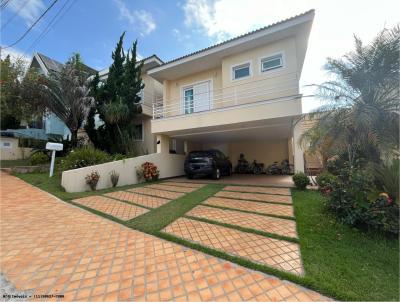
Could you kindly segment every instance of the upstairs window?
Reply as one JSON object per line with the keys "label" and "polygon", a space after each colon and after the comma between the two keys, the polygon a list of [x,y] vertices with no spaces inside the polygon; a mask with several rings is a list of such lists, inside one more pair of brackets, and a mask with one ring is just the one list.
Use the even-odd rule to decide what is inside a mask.
{"label": "upstairs window", "polygon": [[235,80],[250,77],[251,74],[250,69],[250,63],[246,63],[244,64],[243,64],[232,67],[232,79]]}
{"label": "upstairs window", "polygon": [[275,69],[283,67],[283,58],[282,54],[277,54],[279,55],[276,55],[268,57],[261,59],[261,71],[264,72]]}

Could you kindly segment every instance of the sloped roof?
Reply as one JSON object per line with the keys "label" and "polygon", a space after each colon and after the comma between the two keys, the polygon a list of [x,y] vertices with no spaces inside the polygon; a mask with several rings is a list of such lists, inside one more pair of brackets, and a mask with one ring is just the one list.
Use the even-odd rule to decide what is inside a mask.
{"label": "sloped roof", "polygon": [[178,61],[187,57],[189,57],[202,52],[212,49],[231,42],[240,39],[257,33],[273,27],[284,23],[301,17],[310,14],[314,14],[315,10],[311,8],[311,10],[305,12],[289,18],[280,21],[263,27],[246,33],[232,38],[224,41],[205,48],[196,51],[177,58],[165,62],[163,65],[166,65],[173,62]]}
{"label": "sloped roof", "polygon": [[[43,54],[39,53],[37,53],[40,59],[43,63],[48,71],[51,71],[60,72],[64,64],[61,63]],[[86,69],[84,70],[90,74],[95,74],[97,71],[94,69],[90,67],[85,64],[83,64],[83,68]]]}

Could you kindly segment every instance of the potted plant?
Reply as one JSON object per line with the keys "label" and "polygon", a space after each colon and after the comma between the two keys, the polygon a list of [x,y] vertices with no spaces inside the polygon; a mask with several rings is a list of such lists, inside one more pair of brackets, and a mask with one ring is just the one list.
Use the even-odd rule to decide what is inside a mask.
{"label": "potted plant", "polygon": [[113,188],[114,187],[116,187],[118,183],[119,179],[119,173],[117,173],[114,169],[112,172],[111,170],[110,176]]}
{"label": "potted plant", "polygon": [[90,187],[92,191],[96,190],[97,185],[100,177],[99,173],[97,171],[93,171],[85,177],[86,182]]}
{"label": "potted plant", "polygon": [[140,180],[143,180],[143,178],[146,182],[158,180],[159,176],[159,170],[158,170],[156,165],[150,162],[146,162],[136,169],[137,175]]}

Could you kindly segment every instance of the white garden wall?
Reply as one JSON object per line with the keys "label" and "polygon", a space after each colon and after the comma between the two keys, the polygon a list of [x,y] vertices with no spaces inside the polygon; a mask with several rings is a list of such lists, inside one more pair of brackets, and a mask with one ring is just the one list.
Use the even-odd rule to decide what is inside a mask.
{"label": "white garden wall", "polygon": [[62,174],[62,179],[61,183],[67,192],[81,192],[91,190],[87,184],[84,177],[93,171],[96,171],[101,175],[96,189],[103,189],[112,187],[110,176],[110,172],[114,170],[119,173],[119,179],[118,186],[130,185],[138,183],[136,172],[136,168],[145,162],[152,162],[157,166],[160,172],[160,178],[166,178],[184,175],[184,164],[185,156],[176,154],[152,153],[154,154],[145,155],[118,161],[110,162],[98,165],[65,171]]}

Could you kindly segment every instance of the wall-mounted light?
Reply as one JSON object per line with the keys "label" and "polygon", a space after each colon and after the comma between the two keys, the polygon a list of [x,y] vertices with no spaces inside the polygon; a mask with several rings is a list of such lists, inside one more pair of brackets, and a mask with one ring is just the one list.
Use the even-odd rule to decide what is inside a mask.
{"label": "wall-mounted light", "polygon": [[160,140],[158,140],[157,143],[158,146],[160,144]]}

